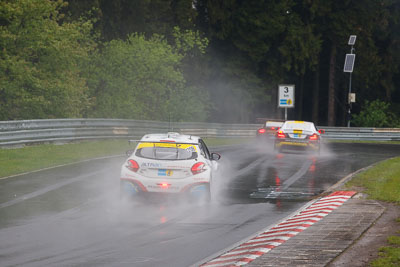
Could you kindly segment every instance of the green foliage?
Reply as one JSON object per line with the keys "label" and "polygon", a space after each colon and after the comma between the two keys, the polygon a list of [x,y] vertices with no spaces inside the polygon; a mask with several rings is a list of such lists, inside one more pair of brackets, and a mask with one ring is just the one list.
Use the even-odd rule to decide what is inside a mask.
{"label": "green foliage", "polygon": [[366,100],[362,108],[360,113],[353,115],[353,122],[355,126],[362,127],[400,127],[399,122],[396,115],[390,111],[390,104],[380,100],[376,100],[371,102]]}
{"label": "green foliage", "polygon": [[111,0],[68,0],[69,5],[65,10],[65,12],[75,18],[84,14],[94,7],[98,8],[99,12],[95,12],[98,21],[95,25],[95,29],[102,33],[102,40],[109,41],[116,39],[125,39],[129,34],[136,33],[140,33],[144,34],[148,37],[155,33],[165,36],[169,39],[172,35],[173,29],[176,25],[183,29],[195,29],[194,22],[197,14],[196,10],[192,7],[192,0]]}
{"label": "green foliage", "polygon": [[400,265],[400,250],[399,243],[397,243],[397,246],[393,247],[385,247],[381,248],[379,254],[379,258],[374,260],[371,262],[371,266],[376,267],[396,267]]}
{"label": "green foliage", "polygon": [[73,117],[80,117],[82,113],[90,104],[87,87],[84,79],[81,75],[81,66],[88,58],[89,53],[94,49],[94,44],[90,36],[92,25],[90,21],[80,21],[68,23],[60,23],[62,16],[58,11],[66,4],[61,0],[56,1],[44,0],[0,1],[0,74],[0,120],[29,119]]}
{"label": "green foliage", "polygon": [[199,31],[186,30],[182,32],[180,28],[177,26],[175,26],[173,31],[173,35],[175,40],[175,48],[178,54],[186,55],[191,52],[190,56],[194,57],[196,51],[200,53],[200,54],[204,54],[208,45],[208,41],[209,42],[207,38],[201,38],[200,33]]}
{"label": "green foliage", "polygon": [[388,243],[392,245],[396,245],[400,246],[400,236],[391,236],[389,237],[388,238]]}
{"label": "green foliage", "polygon": [[180,68],[183,55],[178,53],[166,42],[164,38],[158,35],[148,38],[140,34],[130,34],[126,41],[120,40],[114,40],[105,44],[104,49],[95,58],[92,64],[89,83],[93,94],[96,98],[96,103],[89,115],[97,117],[155,120],[204,120],[207,114],[206,110],[207,96],[199,93],[196,89],[187,85]]}
{"label": "green foliage", "polygon": [[318,55],[321,49],[322,42],[319,36],[316,36],[312,29],[311,25],[304,25],[299,21],[287,29],[288,33],[285,38],[281,45],[278,49],[284,59],[283,66],[289,71],[293,69],[297,75],[304,75],[308,69],[316,69],[318,61]]}
{"label": "green foliage", "polygon": [[[399,77],[400,69],[400,3],[394,0],[382,1],[369,0],[361,1],[303,1],[181,0],[1,0],[0,5],[0,120],[95,116],[117,116],[154,119],[173,119],[208,120],[226,122],[252,122],[255,117],[276,116],[279,112],[276,107],[276,85],[280,83],[293,83],[299,89],[294,112],[306,116],[317,114],[326,115],[323,107],[339,106],[327,99],[328,77],[336,71],[334,100],[343,99],[348,76],[338,71],[343,66],[344,56],[350,50],[347,41],[350,34],[357,34],[356,50],[357,58],[353,76],[353,86],[360,101],[382,99],[391,104],[385,115],[376,112],[367,119],[355,116],[359,126],[396,127],[390,110],[396,114],[395,107],[399,105],[400,87]],[[318,92],[319,112],[314,112],[309,97],[302,97]],[[331,56],[335,64],[330,65],[331,46],[335,46],[336,56]],[[336,109],[336,114],[344,122],[342,109]],[[97,45],[103,49],[90,58]],[[125,55],[129,49],[135,50],[136,56]],[[183,99],[190,101],[181,109]],[[133,42],[131,36],[143,36]],[[129,105],[130,115],[123,113]],[[129,73],[130,78],[124,77],[124,73]],[[136,73],[129,65],[138,69]],[[146,67],[150,70],[146,76]]]}
{"label": "green foliage", "polygon": [[[400,204],[400,187],[398,186],[400,181],[400,157],[390,159],[380,163],[364,172],[359,174],[345,185],[349,187],[355,186],[365,188],[369,198]],[[400,236],[391,236],[387,238],[390,246],[380,248],[379,257],[371,262],[371,266],[377,267],[398,266],[400,265]],[[400,223],[399,219],[396,220]]]}
{"label": "green foliage", "polygon": [[308,68],[314,68],[317,63],[318,54],[321,49],[321,41],[319,36],[314,33],[312,25],[304,22],[299,14],[293,11],[296,5],[295,1],[205,1],[208,14],[207,18],[211,27],[210,31],[212,35],[219,39],[232,42],[238,50],[247,54],[252,61],[257,63],[264,67],[266,72],[274,78],[278,78],[282,79],[282,74],[286,71],[293,71],[298,74],[304,74]]}

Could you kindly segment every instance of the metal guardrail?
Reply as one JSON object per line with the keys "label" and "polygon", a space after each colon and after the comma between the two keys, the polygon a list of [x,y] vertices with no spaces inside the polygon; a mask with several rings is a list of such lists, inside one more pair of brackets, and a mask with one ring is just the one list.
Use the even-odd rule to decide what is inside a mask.
{"label": "metal guardrail", "polygon": [[[231,124],[209,123],[179,122],[170,122],[114,119],[48,119],[44,120],[0,121],[0,147],[9,147],[22,146],[31,144],[50,143],[63,143],[82,140],[115,139],[137,139],[148,133],[152,133],[173,131],[185,134],[190,134],[205,137],[217,137],[222,138],[233,137],[244,138],[255,137],[257,129],[261,127],[261,124]],[[324,139],[353,140],[380,140],[385,141],[396,140],[400,140],[400,129],[384,128],[363,128],[331,127],[317,127],[325,130]]]}
{"label": "metal guardrail", "polygon": [[322,136],[326,139],[349,140],[356,140],[379,141],[400,141],[400,128],[377,128],[355,127],[318,127],[325,130],[325,134]]}
{"label": "metal guardrail", "polygon": [[159,133],[172,131],[177,132],[205,137],[248,137],[255,136],[256,130],[261,126],[258,124],[230,124],[208,123],[176,122],[168,122],[135,120],[111,119],[49,119],[47,120],[31,120],[9,121],[0,121],[0,147],[9,147],[22,146],[31,144],[50,143],[62,143],[83,140],[110,139],[137,139],[148,133]]}

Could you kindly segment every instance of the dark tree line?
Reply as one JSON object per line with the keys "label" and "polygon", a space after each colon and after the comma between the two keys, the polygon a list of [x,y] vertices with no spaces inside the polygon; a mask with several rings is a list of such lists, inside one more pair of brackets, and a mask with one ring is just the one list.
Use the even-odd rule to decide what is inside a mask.
{"label": "dark tree line", "polygon": [[5,0],[0,3],[0,75],[0,120],[63,117],[110,117],[140,119],[204,120],[218,122],[253,123],[257,117],[283,117],[283,111],[277,108],[277,92],[279,84],[296,84],[296,107],[288,111],[290,119],[312,120],[320,125],[346,125],[347,96],[349,85],[349,74],[343,72],[345,54],[350,53],[350,47],[347,43],[350,35],[357,35],[355,50],[356,58],[352,81],[352,92],[356,94],[356,102],[352,106],[353,120],[357,126],[394,127],[400,125],[400,0],[342,0],[144,0],[14,0]]}
{"label": "dark tree line", "polygon": [[[230,60],[238,55],[242,56],[241,64],[252,67],[251,72],[256,74],[264,83],[264,93],[272,97],[268,103],[258,102],[260,114],[275,114],[277,83],[292,83],[296,85],[296,108],[291,113],[291,118],[312,120],[320,124],[345,125],[349,79],[348,74],[343,72],[345,54],[350,52],[350,48],[347,44],[350,35],[358,35],[355,47],[356,59],[354,71],[352,75],[352,92],[357,93],[357,102],[353,106],[353,112],[359,113],[364,101],[380,100],[391,104],[391,109],[399,115],[400,108],[400,81],[399,76],[400,34],[399,21],[400,1],[308,1],[236,1],[213,1],[198,1],[201,26],[211,40],[211,47],[219,52],[228,51],[224,58]],[[245,71],[251,68],[244,67]]]}

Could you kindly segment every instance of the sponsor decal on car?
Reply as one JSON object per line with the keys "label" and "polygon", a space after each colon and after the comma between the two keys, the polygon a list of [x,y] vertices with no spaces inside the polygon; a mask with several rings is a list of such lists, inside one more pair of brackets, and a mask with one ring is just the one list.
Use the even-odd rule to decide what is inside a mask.
{"label": "sponsor decal on car", "polygon": [[159,169],[158,172],[158,176],[172,176],[173,172],[172,170],[164,169]]}
{"label": "sponsor decal on car", "polygon": [[141,167],[147,167],[154,168],[158,168],[162,166],[160,163],[153,163],[149,162],[145,162],[141,164]]}

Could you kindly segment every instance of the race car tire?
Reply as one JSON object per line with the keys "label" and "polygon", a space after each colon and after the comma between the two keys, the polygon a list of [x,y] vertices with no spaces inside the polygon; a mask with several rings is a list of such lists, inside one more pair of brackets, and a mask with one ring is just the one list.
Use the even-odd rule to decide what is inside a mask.
{"label": "race car tire", "polygon": [[124,181],[120,181],[120,199],[123,200],[131,200],[136,199],[139,193],[139,190],[135,184],[128,182]]}

